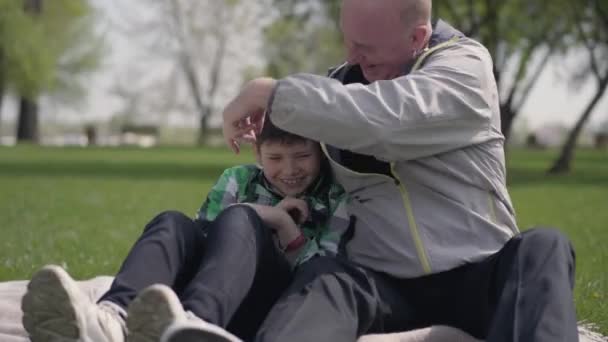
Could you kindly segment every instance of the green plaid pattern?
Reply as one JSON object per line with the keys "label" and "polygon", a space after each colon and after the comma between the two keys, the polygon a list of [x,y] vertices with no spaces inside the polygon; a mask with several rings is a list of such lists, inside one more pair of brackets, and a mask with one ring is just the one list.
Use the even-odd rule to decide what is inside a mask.
{"label": "green plaid pattern", "polygon": [[[328,175],[324,175],[304,194],[300,198],[306,201],[310,210],[307,221],[300,226],[304,234],[309,240],[296,259],[294,266],[301,264],[316,255],[337,255],[341,236],[348,230],[349,218],[346,208],[348,198],[343,188]],[[207,195],[206,199],[196,215],[196,220],[211,222],[229,205],[237,203],[253,203],[272,206],[276,205],[283,198],[264,177],[262,170],[257,165],[244,165],[226,169]]]}

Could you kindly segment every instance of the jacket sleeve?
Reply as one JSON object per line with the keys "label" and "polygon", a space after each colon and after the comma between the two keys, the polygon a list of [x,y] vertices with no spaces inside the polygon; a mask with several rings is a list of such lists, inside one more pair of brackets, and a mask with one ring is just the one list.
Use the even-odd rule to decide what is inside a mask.
{"label": "jacket sleeve", "polygon": [[206,222],[211,222],[228,206],[239,202],[239,193],[243,193],[244,182],[241,180],[247,178],[246,169],[237,167],[233,167],[225,170],[210,190],[207,195],[205,200],[200,208],[196,213],[195,220]]}
{"label": "jacket sleeve", "polygon": [[309,74],[299,74],[279,80],[270,105],[270,118],[275,125],[288,131],[344,149],[373,156],[387,161],[415,159],[440,153],[496,138],[501,138],[497,90],[492,71],[492,62],[486,48],[471,40],[466,40],[433,52],[422,68],[407,75],[391,80],[377,81],[368,85],[356,84],[343,85],[339,81]]}

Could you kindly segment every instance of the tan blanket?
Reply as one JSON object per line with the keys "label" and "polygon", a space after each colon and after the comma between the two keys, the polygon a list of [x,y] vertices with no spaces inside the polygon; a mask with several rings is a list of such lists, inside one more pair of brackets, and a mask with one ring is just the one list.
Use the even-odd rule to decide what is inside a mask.
{"label": "tan blanket", "polygon": [[[29,341],[21,323],[21,319],[22,315],[20,307],[21,298],[26,291],[27,281],[11,281],[0,283],[0,341],[5,342],[27,342]],[[361,337],[358,342],[476,342],[480,341],[461,331],[450,327],[442,326],[434,326],[428,328],[412,331],[392,334],[368,335]],[[100,297],[109,288],[113,278],[108,276],[100,276],[87,280],[78,282],[83,290],[94,300]],[[608,342],[608,339],[581,327],[580,332],[581,339],[580,342]]]}

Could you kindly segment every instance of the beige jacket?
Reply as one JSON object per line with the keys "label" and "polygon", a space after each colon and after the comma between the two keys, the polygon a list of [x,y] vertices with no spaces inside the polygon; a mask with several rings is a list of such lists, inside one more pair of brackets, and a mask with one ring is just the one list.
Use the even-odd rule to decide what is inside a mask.
{"label": "beige jacket", "polygon": [[280,80],[273,96],[269,111],[272,122],[282,129],[319,141],[336,148],[372,156],[390,165],[390,174],[361,173],[346,167],[330,156],[335,175],[351,196],[349,212],[356,217],[354,237],[346,246],[348,257],[358,264],[399,277],[409,278],[448,270],[463,264],[480,260],[496,252],[518,231],[511,202],[506,186],[506,173],[497,89],[492,71],[492,60],[487,50],[480,44],[465,37],[456,37],[448,41],[433,46],[421,56],[409,74],[392,80],[379,81],[366,85],[359,83],[344,85],[338,80],[307,74],[299,74]]}

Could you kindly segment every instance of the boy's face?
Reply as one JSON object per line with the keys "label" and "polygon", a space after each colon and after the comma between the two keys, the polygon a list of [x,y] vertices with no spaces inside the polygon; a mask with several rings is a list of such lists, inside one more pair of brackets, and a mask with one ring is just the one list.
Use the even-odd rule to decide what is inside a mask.
{"label": "boy's face", "polygon": [[319,144],[309,140],[304,141],[298,141],[289,144],[285,144],[280,142],[268,141],[263,142],[256,151],[256,155],[258,162],[262,167],[266,179],[278,190],[285,196],[295,197],[305,191],[316,179],[320,171],[321,155]]}

